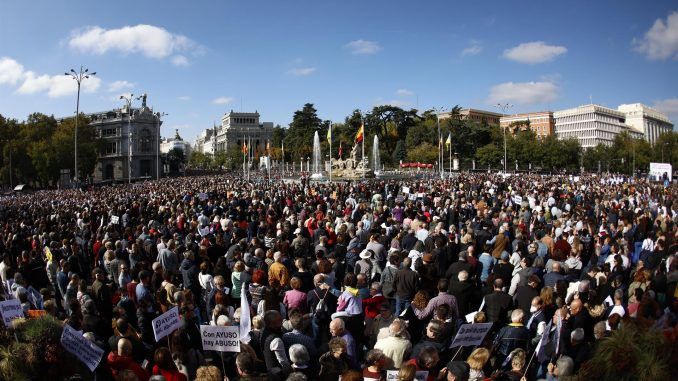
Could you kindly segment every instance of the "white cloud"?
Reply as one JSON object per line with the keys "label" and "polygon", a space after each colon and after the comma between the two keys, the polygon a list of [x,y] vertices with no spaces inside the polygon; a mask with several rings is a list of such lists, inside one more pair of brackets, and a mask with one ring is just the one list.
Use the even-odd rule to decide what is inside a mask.
{"label": "white cloud", "polygon": [[177,66],[181,66],[185,67],[190,65],[190,62],[189,62],[187,57],[183,55],[176,55],[172,57],[171,61],[173,65]]}
{"label": "white cloud", "polygon": [[559,94],[559,88],[554,82],[525,82],[521,83],[507,82],[496,85],[491,88],[488,103],[492,104],[499,103],[515,103],[524,105],[546,103],[551,102],[557,99]]}
{"label": "white cloud", "polygon": [[[140,24],[135,26],[127,26],[117,29],[104,29],[98,26],[89,27],[73,33],[68,43],[71,48],[84,53],[93,53],[102,55],[111,51],[116,51],[124,54],[139,53],[149,58],[162,59],[174,54],[185,52],[200,54],[204,49],[186,36],[171,33],[163,28],[151,25]],[[172,58],[173,63],[179,62],[179,65],[188,63],[187,59],[179,55]]]}
{"label": "white cloud", "polygon": [[189,101],[191,99],[190,96],[179,96],[178,99],[184,101]]}
{"label": "white cloud", "polygon": [[479,44],[475,44],[462,50],[461,55],[462,56],[473,56],[478,54],[482,52],[483,48]]}
{"label": "white cloud", "polygon": [[[48,96],[54,98],[74,94],[77,92],[77,82],[69,75],[55,75],[41,74],[25,69],[20,63],[8,57],[0,58],[0,84],[4,84],[13,86],[20,85],[15,91],[20,94],[33,94],[46,92]],[[81,90],[84,92],[94,92],[101,86],[101,79],[91,75],[90,77],[82,81]]]}
{"label": "white cloud", "polygon": [[655,101],[653,107],[661,111],[673,118],[678,117],[678,98],[672,98],[668,99]]}
{"label": "white cloud", "polygon": [[533,42],[523,43],[515,47],[505,50],[503,56],[506,58],[517,62],[529,64],[536,64],[551,61],[558,56],[567,53],[567,48],[563,46],[548,45],[542,41]]}
{"label": "white cloud", "polygon": [[21,64],[14,60],[8,57],[0,57],[0,85],[6,84],[7,85],[15,85],[24,78],[24,68]]}
{"label": "white cloud", "polygon": [[109,84],[108,91],[109,92],[116,92],[120,91],[124,89],[130,89],[134,87],[136,85],[133,83],[131,83],[125,80],[119,80],[113,82]]}
{"label": "white cloud", "polygon": [[651,28],[646,32],[644,37],[640,40],[634,39],[635,50],[646,55],[647,58],[654,60],[661,60],[671,58],[678,59],[678,11],[675,11],[668,15],[666,22],[662,19],[657,19]]}
{"label": "white cloud", "polygon": [[406,107],[410,105],[409,102],[401,100],[396,99],[388,100],[384,100],[381,98],[377,98],[374,104],[375,108],[377,106],[393,106],[402,108]]}
{"label": "white cloud", "polygon": [[217,97],[219,98],[215,98],[212,102],[212,104],[221,105],[229,104],[233,102],[234,100],[234,98],[230,97]]}
{"label": "white cloud", "polygon": [[349,49],[352,54],[361,54],[365,55],[374,54],[378,52],[378,51],[382,49],[378,42],[359,39],[352,41],[345,45],[345,48]]}
{"label": "white cloud", "polygon": [[399,96],[405,97],[414,95],[415,94],[411,91],[407,89],[399,89],[396,91],[396,95]]}
{"label": "white cloud", "polygon": [[316,71],[316,67],[304,67],[302,68],[294,68],[288,71],[288,73],[294,76],[307,76],[312,74]]}
{"label": "white cloud", "polygon": [[[53,98],[75,94],[77,91],[77,83],[72,77],[64,75],[58,75],[54,76],[46,75],[40,75],[28,70],[25,74],[25,79],[21,86],[16,91],[21,94],[30,94],[41,93],[46,91],[48,96]],[[90,78],[84,80],[81,84],[81,91],[89,93],[95,92],[101,86],[101,79],[91,75]]]}

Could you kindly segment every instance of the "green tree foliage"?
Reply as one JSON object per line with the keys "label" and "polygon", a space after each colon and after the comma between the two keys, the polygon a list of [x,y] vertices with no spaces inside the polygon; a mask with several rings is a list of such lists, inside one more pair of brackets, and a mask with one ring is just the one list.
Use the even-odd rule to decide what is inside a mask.
{"label": "green tree foliage", "polygon": [[653,149],[652,162],[660,162],[671,163],[674,169],[678,166],[678,132],[674,131],[662,134],[656,139]]}
{"label": "green tree foliage", "polygon": [[410,162],[419,162],[429,164],[433,164],[437,162],[438,155],[436,146],[432,145],[432,143],[424,142],[419,145],[407,151],[407,160]]}
{"label": "green tree foliage", "polygon": [[285,149],[291,153],[291,157],[308,156],[312,155],[313,145],[313,140],[314,132],[318,130],[322,140],[323,135],[322,133],[323,121],[317,115],[317,111],[311,103],[306,103],[302,109],[295,112],[292,123],[290,125],[285,138]]}
{"label": "green tree foliage", "polygon": [[402,139],[397,142],[394,152],[393,150],[392,160],[393,164],[398,164],[402,161],[406,160],[407,156],[407,152],[405,148],[405,143]]}
{"label": "green tree foliage", "polygon": [[195,150],[192,151],[188,161],[188,165],[193,168],[202,169],[206,169],[211,168],[212,164],[212,160],[210,156],[201,152]]}
{"label": "green tree foliage", "polygon": [[[74,148],[75,118],[67,118],[59,122],[53,117],[38,113],[30,114],[26,121],[7,120],[0,116],[0,143],[2,147],[2,166],[0,170],[0,177],[5,184],[9,184],[9,160],[11,152],[12,166],[12,184],[29,183],[40,186],[55,185],[59,178],[60,170],[65,169],[73,169],[75,149]],[[97,158],[102,149],[102,141],[98,138],[95,129],[88,127],[89,120],[82,114],[79,119],[78,138],[78,178],[85,178],[92,174],[96,165]]]}
{"label": "green tree foliage", "polygon": [[503,157],[503,151],[498,147],[494,144],[486,144],[478,149],[475,156],[479,163],[482,168],[489,166],[495,167],[495,168],[499,166]]}
{"label": "green tree foliage", "polygon": [[186,159],[185,154],[183,150],[178,148],[174,148],[167,153],[166,158],[167,163],[169,164],[170,172],[174,172],[179,171],[182,165],[186,163]]}

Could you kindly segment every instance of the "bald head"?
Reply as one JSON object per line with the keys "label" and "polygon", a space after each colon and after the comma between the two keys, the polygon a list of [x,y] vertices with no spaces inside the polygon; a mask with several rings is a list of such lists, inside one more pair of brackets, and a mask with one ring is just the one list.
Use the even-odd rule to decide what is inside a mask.
{"label": "bald head", "polygon": [[131,356],[132,352],[132,345],[131,341],[125,338],[122,338],[118,340],[118,355],[121,356]]}

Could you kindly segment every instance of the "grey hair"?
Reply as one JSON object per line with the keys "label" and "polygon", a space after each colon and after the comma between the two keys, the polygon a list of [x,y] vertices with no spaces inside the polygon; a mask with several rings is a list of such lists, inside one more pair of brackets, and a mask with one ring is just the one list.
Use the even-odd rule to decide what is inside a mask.
{"label": "grey hair", "polygon": [[293,344],[289,349],[289,357],[291,362],[295,364],[299,364],[299,365],[308,363],[310,360],[310,356],[308,352],[307,348],[300,344]]}
{"label": "grey hair", "polygon": [[572,358],[568,356],[561,356],[556,362],[557,372],[558,378],[565,376],[570,376],[574,374],[574,363]]}

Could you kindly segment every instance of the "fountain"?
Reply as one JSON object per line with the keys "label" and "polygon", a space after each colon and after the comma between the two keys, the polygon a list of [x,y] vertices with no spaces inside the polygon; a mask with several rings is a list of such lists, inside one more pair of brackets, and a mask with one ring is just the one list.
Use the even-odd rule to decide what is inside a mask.
{"label": "fountain", "polygon": [[381,164],[380,160],[379,143],[378,136],[375,134],[373,142],[372,152],[373,154],[373,171],[376,176],[379,176],[381,172]]}
{"label": "fountain", "polygon": [[322,159],[320,148],[320,144],[319,135],[317,130],[314,135],[313,150],[313,172],[310,179],[323,179],[324,177],[322,173],[322,165],[321,161]]}

